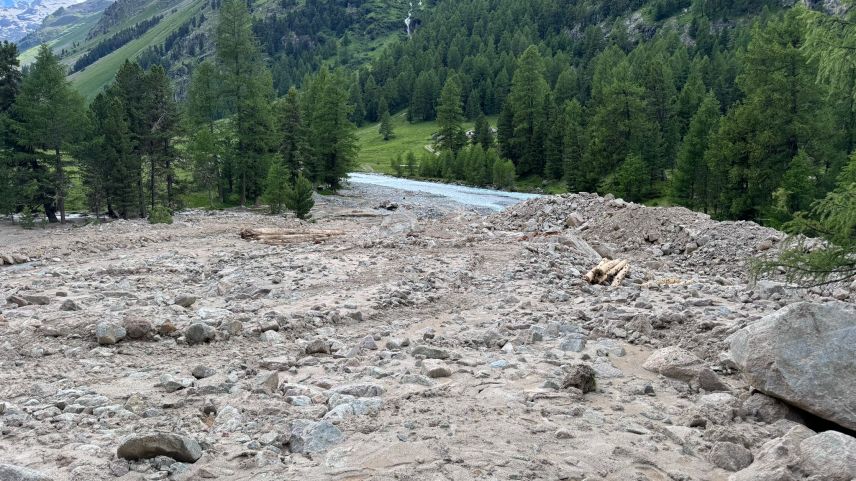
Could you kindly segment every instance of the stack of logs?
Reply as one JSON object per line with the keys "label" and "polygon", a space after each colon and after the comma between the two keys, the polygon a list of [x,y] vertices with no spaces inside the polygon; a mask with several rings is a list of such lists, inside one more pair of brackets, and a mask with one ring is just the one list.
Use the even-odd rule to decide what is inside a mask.
{"label": "stack of logs", "polygon": [[7,265],[21,264],[31,261],[28,257],[18,254],[8,254],[0,253],[0,266]]}
{"label": "stack of logs", "polygon": [[617,259],[613,260],[607,259],[603,259],[597,266],[587,273],[584,277],[586,281],[592,284],[619,286],[624,279],[626,278],[630,271],[630,266],[628,261],[624,259]]}
{"label": "stack of logs", "polygon": [[343,235],[345,231],[337,230],[305,229],[256,228],[245,228],[240,233],[241,239],[258,241],[265,244],[272,245],[281,245],[306,242],[318,243],[336,236]]}

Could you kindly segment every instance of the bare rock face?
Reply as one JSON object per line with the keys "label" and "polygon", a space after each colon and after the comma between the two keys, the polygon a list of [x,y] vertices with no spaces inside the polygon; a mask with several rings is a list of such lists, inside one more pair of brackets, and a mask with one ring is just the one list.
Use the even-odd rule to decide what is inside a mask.
{"label": "bare rock face", "polygon": [[28,468],[7,464],[0,464],[0,481],[51,481],[51,478],[37,471]]}
{"label": "bare rock face", "polygon": [[731,356],[741,369],[750,384],[762,392],[850,429],[856,429],[856,355],[856,309],[840,302],[825,304],[797,303],[784,308],[735,333],[730,339]]}
{"label": "bare rock face", "polygon": [[745,469],[739,471],[729,477],[729,481],[794,481],[798,479],[791,470],[791,466],[797,466],[800,462],[798,455],[800,443],[814,435],[813,431],[803,425],[795,425],[787,433],[780,437],[769,441],[762,446],[756,455],[753,463]]}
{"label": "bare rock face", "polygon": [[202,449],[197,441],[189,437],[168,433],[157,433],[141,436],[134,436],[124,441],[117,450],[117,457],[132,460],[153,458],[159,456],[167,456],[181,462],[192,463],[198,460],[202,455]]}

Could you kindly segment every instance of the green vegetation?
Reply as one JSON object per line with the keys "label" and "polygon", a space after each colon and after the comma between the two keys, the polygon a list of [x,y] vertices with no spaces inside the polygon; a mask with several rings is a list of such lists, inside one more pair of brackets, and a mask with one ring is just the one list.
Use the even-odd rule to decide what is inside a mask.
{"label": "green vegetation", "polygon": [[173,224],[173,219],[172,214],[168,208],[164,206],[157,206],[151,210],[148,217],[148,222],[151,224]]}

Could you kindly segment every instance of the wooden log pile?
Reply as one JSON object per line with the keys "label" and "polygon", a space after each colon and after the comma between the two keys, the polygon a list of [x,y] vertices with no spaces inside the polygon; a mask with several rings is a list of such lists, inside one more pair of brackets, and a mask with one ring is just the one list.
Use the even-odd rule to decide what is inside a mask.
{"label": "wooden log pile", "polygon": [[241,230],[240,237],[245,240],[252,241],[256,241],[270,245],[284,245],[288,244],[309,242],[314,243],[320,243],[333,237],[346,234],[343,230],[301,229],[261,228],[246,228]]}
{"label": "wooden log pile", "polygon": [[586,274],[583,279],[592,284],[619,286],[624,279],[629,275],[630,269],[629,261],[625,259],[617,259],[613,260],[607,259],[602,259],[599,264]]}

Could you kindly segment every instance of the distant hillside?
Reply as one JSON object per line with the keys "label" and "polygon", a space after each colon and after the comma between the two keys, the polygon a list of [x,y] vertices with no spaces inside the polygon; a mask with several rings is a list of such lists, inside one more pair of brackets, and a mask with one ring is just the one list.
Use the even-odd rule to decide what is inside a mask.
{"label": "distant hillside", "polygon": [[[39,31],[29,36],[20,44],[24,63],[33,60],[37,45],[46,41],[74,72],[70,78],[87,99],[93,98],[113,77],[125,59],[135,59],[145,67],[157,64],[163,65],[176,82],[178,93],[182,95],[193,66],[213,53],[215,24],[221,2],[216,0],[99,0],[88,0],[75,11],[47,19]],[[357,67],[365,64],[377,50],[397,36],[403,38],[406,34],[405,20],[411,7],[406,0],[320,0],[309,2],[294,0],[255,0],[252,4],[256,33],[271,63],[277,89],[282,92],[331,59]],[[413,19],[414,29],[419,20]]]}
{"label": "distant hillside", "polygon": [[0,40],[17,41],[29,33],[38,29],[43,19],[61,9],[80,3],[85,0],[2,0],[0,4]]}

